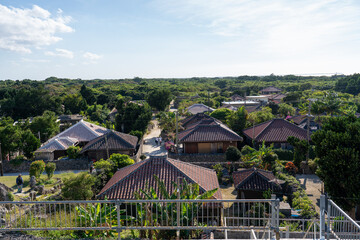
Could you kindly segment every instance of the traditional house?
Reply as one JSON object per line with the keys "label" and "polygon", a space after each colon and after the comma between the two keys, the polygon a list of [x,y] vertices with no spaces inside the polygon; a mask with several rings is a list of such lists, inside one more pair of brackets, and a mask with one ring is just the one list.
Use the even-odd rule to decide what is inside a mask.
{"label": "traditional house", "polygon": [[194,104],[190,106],[187,109],[188,112],[192,114],[202,113],[206,112],[210,112],[214,111],[214,109],[203,104]]}
{"label": "traditional house", "polygon": [[281,103],[282,99],[286,97],[286,95],[281,93],[273,95],[271,95],[269,97],[269,102],[273,102],[273,103],[277,104]]}
{"label": "traditional house", "polygon": [[[297,125],[301,128],[305,129],[306,131],[308,128],[308,120],[306,115],[298,115],[296,116],[291,116],[293,117],[286,119],[291,122],[292,122]],[[310,120],[310,130],[312,133],[315,132],[320,129],[320,124],[314,121],[314,117],[311,117]]]}
{"label": "traditional house", "polygon": [[188,126],[186,130],[179,133],[179,143],[183,144],[183,149],[184,153],[224,153],[229,146],[233,146],[237,147],[238,143],[244,139],[218,120],[214,119],[205,119]]}
{"label": "traditional house", "polygon": [[[199,122],[203,120],[210,119],[216,119],[206,114],[202,113],[198,113],[194,115],[192,115],[180,121],[181,125],[184,129],[188,128],[188,126],[193,125],[195,123]],[[217,121],[219,121],[218,119]]]}
{"label": "traditional house", "polygon": [[64,130],[69,127],[75,124],[84,118],[83,117],[83,116],[79,114],[74,114],[72,115],[60,115],[58,118],[59,123],[60,121],[60,131]]}
{"label": "traditional house", "polygon": [[[47,141],[35,152],[35,158],[38,159],[49,160],[50,158],[55,159],[61,156],[64,156],[68,147],[74,145],[82,147],[92,140],[107,133],[110,130],[100,126],[87,122],[81,119],[80,121]],[[46,155],[49,158],[45,158]]]}
{"label": "traditional house", "polygon": [[45,144],[37,150],[36,150],[34,154],[35,156],[35,160],[54,160],[66,155],[66,150],[71,146],[77,145],[78,141],[77,139],[69,137],[59,137]]}
{"label": "traditional house", "polygon": [[273,94],[278,94],[282,92],[282,90],[276,87],[271,86],[266,88],[265,88],[260,91],[260,93],[264,95]]}
{"label": "traditional house", "polygon": [[235,94],[230,97],[231,99],[231,101],[244,101],[245,99],[245,98],[237,94]]}
{"label": "traditional house", "polygon": [[244,135],[248,144],[255,143],[255,147],[260,145],[264,141],[266,145],[274,144],[274,148],[291,148],[291,145],[287,141],[288,137],[293,136],[298,138],[301,140],[307,140],[307,131],[301,128],[290,122],[283,119],[273,119],[268,121],[267,121],[254,126],[243,130]]}
{"label": "traditional house", "polygon": [[107,198],[108,200],[123,199],[135,199],[134,193],[142,189],[149,187],[153,188],[160,199],[165,198],[161,194],[155,176],[156,176],[165,183],[166,190],[171,194],[176,190],[174,187],[173,182],[182,181],[184,180],[189,183],[195,183],[199,185],[201,193],[218,188],[218,191],[213,196],[214,199],[222,199],[221,193],[217,177],[216,172],[213,170],[188,163],[168,158],[165,154],[164,156],[151,156],[147,159],[121,169],[117,171],[97,196],[98,199],[103,199]]}
{"label": "traditional house", "polygon": [[274,194],[281,196],[282,194],[282,186],[280,185],[285,182],[275,178],[274,174],[270,171],[266,171],[261,169],[253,168],[249,169],[241,170],[233,173],[234,186],[237,191],[237,199],[264,199],[263,192],[270,190]]}
{"label": "traditional house", "polygon": [[134,155],[136,150],[138,141],[138,137],[114,131],[109,131],[109,132],[92,140],[84,146],[81,152],[90,159],[98,160],[103,159],[107,159],[114,153],[126,154],[131,156]]}

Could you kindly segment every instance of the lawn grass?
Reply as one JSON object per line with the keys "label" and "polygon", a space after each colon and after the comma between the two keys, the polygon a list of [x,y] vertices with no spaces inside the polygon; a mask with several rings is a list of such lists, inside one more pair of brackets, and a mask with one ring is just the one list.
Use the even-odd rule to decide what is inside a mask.
{"label": "lawn grass", "polygon": [[[55,178],[59,178],[63,180],[70,177],[70,176],[74,176],[79,173],[74,173],[70,171],[58,174],[54,174],[54,176],[49,181],[46,174],[41,175],[40,180],[45,186],[46,190],[47,189],[51,188],[56,182]],[[17,176],[0,176],[0,183],[2,183],[9,187],[15,189],[13,190],[17,190],[16,181]],[[23,188],[23,192],[25,192],[29,190],[30,189],[29,184],[30,176],[28,175],[22,176],[22,177],[24,181]]]}

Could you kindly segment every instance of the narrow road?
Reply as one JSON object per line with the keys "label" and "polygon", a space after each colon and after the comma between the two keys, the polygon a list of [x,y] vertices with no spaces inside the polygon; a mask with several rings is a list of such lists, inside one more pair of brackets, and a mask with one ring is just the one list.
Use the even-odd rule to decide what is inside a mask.
{"label": "narrow road", "polygon": [[300,174],[296,176],[297,179],[305,190],[306,193],[315,206],[317,212],[319,212],[320,208],[319,209],[320,202],[320,198],[322,186],[322,181],[314,174]]}
{"label": "narrow road", "polygon": [[154,124],[154,128],[147,134],[145,135],[144,139],[143,152],[146,156],[155,155],[165,154],[167,152],[164,146],[164,142],[162,142],[161,146],[157,144],[156,145],[155,139],[160,136],[161,130],[159,126],[158,127],[158,122],[159,121],[155,120],[150,121]]}

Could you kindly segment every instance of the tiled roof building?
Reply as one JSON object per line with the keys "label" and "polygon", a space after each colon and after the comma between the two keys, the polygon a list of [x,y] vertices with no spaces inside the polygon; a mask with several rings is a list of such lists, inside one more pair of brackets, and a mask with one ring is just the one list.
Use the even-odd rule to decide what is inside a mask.
{"label": "tiled roof building", "polygon": [[274,193],[280,194],[282,192],[281,183],[279,180],[277,180],[272,172],[260,169],[254,168],[250,168],[252,169],[247,169],[234,172],[233,175],[235,189],[238,191],[238,198],[244,199],[245,198],[249,199],[250,198],[254,199],[257,198],[263,198],[262,195],[264,191],[270,190]]}
{"label": "tiled roof building", "polygon": [[84,146],[81,152],[87,156],[91,159],[100,160],[101,158],[106,159],[113,153],[118,153],[132,155],[134,154],[137,146],[138,137],[127,134],[114,131],[110,131],[103,135],[92,140]]}
{"label": "tiled roof building", "polygon": [[145,189],[149,186],[154,188],[159,198],[163,198],[160,193],[154,176],[156,175],[160,180],[164,181],[166,189],[169,193],[173,193],[176,190],[171,182],[176,182],[180,179],[185,180],[189,183],[196,183],[199,185],[201,193],[218,188],[219,190],[214,194],[213,198],[218,199],[222,199],[218,181],[215,171],[210,169],[198,166],[192,164],[168,158],[166,156],[152,156],[145,160],[126,167],[119,170],[114,175],[100,192],[97,197],[100,199],[104,199],[105,197],[110,200],[115,199],[134,199],[134,192],[137,192],[141,189]]}
{"label": "tiled roof building", "polygon": [[254,142],[258,144],[262,143],[263,141],[267,144],[275,143],[275,147],[280,147],[279,144],[287,144],[287,138],[291,136],[297,137],[301,140],[307,140],[307,131],[283,119],[273,119],[268,121],[267,121],[254,126],[243,130],[244,136],[247,138],[248,142]]}
{"label": "tiled roof building", "polygon": [[218,153],[225,152],[229,146],[237,146],[237,143],[244,139],[236,133],[218,120],[214,119],[205,119],[187,126],[187,129],[179,133],[179,142],[183,144],[185,153]]}
{"label": "tiled roof building", "polygon": [[214,109],[210,107],[203,104],[194,104],[190,106],[187,109],[188,112],[192,114],[202,113],[206,112],[210,112],[214,111]]}
{"label": "tiled roof building", "polygon": [[276,87],[271,86],[266,88],[265,88],[260,91],[262,95],[263,94],[275,94],[283,92],[281,91],[283,90]]}

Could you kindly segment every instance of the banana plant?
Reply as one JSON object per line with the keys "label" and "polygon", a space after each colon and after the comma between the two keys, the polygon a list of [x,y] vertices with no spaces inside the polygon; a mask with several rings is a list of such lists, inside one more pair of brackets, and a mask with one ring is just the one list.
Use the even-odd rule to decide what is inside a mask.
{"label": "banana plant", "polygon": [[[188,202],[178,203],[168,203],[164,204],[159,202],[160,203],[145,203],[137,204],[137,221],[144,226],[159,226],[163,225],[172,226],[177,226],[178,215],[179,213],[179,223],[184,226],[204,225],[198,221],[197,218],[199,210],[205,204],[199,203],[192,203]],[[218,189],[217,188],[200,194],[200,188],[198,184],[189,184],[184,178],[181,183],[172,182],[173,189],[178,189],[179,192],[175,191],[169,193],[165,185],[164,181],[160,180],[156,175],[154,177],[157,183],[159,196],[153,187],[142,189],[135,193],[135,197],[138,199],[148,200],[167,199],[185,199],[189,200],[202,199],[210,199],[215,194]],[[139,237],[146,237],[147,234],[151,238],[155,237],[157,239],[169,239],[174,238],[176,234],[176,230],[171,230],[167,231],[149,231],[151,232],[142,231]],[[187,238],[195,233],[187,230],[185,231],[181,231],[181,236]]]}

